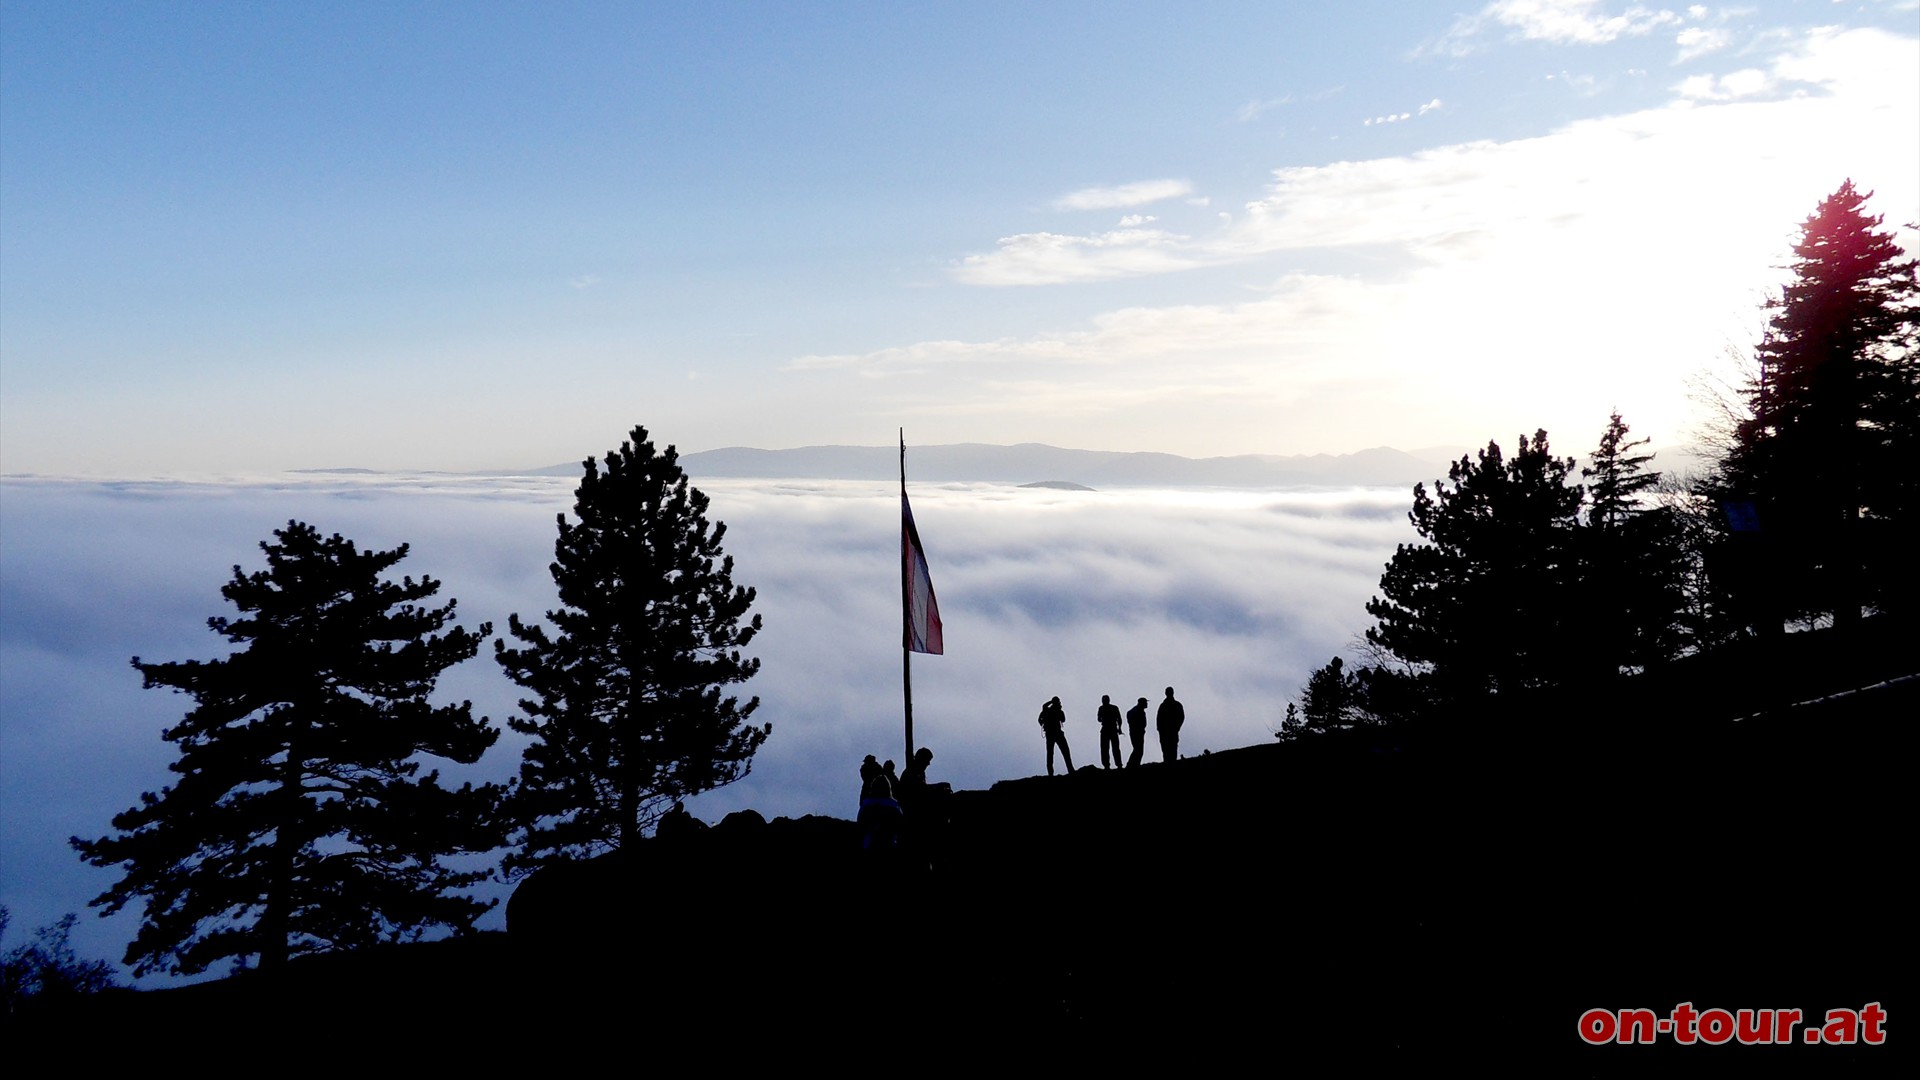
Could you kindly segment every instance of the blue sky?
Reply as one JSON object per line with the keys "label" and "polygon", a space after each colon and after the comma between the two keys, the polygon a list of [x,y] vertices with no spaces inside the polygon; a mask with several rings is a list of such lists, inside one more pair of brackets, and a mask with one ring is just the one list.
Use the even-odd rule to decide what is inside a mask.
{"label": "blue sky", "polygon": [[165,475],[317,467],[484,469],[577,460],[641,422],[682,449],[846,443],[989,441],[1212,454],[1477,444],[1542,425],[1584,444],[1614,407],[1662,443],[1687,438],[1686,378],[1748,346],[1796,223],[1847,176],[1872,189],[1890,222],[1920,220],[1920,15],[1912,1],[1661,6],[1517,0],[1488,4],[641,5],[6,3],[0,7],[0,465],[11,473]]}

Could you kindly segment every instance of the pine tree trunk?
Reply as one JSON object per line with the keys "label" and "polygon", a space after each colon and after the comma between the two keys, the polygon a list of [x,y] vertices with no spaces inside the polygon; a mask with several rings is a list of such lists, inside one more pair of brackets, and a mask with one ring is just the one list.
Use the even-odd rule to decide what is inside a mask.
{"label": "pine tree trunk", "polygon": [[290,744],[280,794],[284,802],[275,832],[265,909],[258,927],[260,968],[264,971],[280,970],[289,960],[294,867],[300,842],[298,824],[303,808],[302,759],[296,748]]}
{"label": "pine tree trunk", "polygon": [[629,696],[626,713],[617,722],[618,737],[616,741],[617,765],[619,772],[619,848],[626,850],[640,838],[639,817],[640,786],[633,737],[637,727],[638,701]]}
{"label": "pine tree trunk", "polygon": [[1860,555],[1858,540],[1860,533],[1860,516],[1857,497],[1845,511],[1838,544],[1834,624],[1841,627],[1855,625],[1862,620],[1862,600]]}

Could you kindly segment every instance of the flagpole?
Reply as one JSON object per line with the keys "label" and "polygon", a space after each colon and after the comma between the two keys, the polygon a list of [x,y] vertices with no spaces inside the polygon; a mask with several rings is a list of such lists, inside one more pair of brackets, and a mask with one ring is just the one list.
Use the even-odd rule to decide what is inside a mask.
{"label": "flagpole", "polygon": [[[902,653],[903,675],[905,754],[903,760],[909,767],[914,760],[913,717],[911,691],[911,619],[910,566],[905,537],[903,532],[901,566],[901,589],[903,620]],[[904,508],[906,496],[905,482],[906,478],[904,432],[903,426],[899,431],[900,445],[900,490]]]}

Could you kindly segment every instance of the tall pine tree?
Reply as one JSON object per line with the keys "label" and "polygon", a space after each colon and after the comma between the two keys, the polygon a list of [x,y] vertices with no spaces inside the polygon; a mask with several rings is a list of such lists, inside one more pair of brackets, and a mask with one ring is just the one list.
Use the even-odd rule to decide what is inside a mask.
{"label": "tall pine tree", "polygon": [[1849,179],[1802,224],[1790,268],[1794,276],[1777,300],[1757,356],[1757,371],[1745,394],[1750,416],[1738,428],[1735,447],[1721,467],[1718,496],[1756,507],[1764,568],[1755,586],[1768,594],[1769,619],[1830,615],[1838,622],[1856,621],[1866,605],[1888,606],[1912,601],[1911,529],[1914,523],[1916,454],[1920,452],[1920,358],[1915,349],[1920,293],[1914,260],[1906,257]]}
{"label": "tall pine tree", "polygon": [[560,514],[552,573],[561,606],[546,613],[554,631],[510,617],[510,633],[522,646],[496,641],[496,657],[509,676],[532,694],[509,725],[530,737],[510,803],[521,849],[506,860],[511,873],[554,859],[587,856],[637,841],[674,801],[744,777],[771,727],[747,724],[760,700],[743,702],[722,690],[755,674],[760,662],[741,653],[762,626],[759,615],[747,616],[756,592],[732,584],[733,560],[722,552],[725,523],[708,525],[706,496],[689,485],[672,446],[658,453],[641,426],[601,466],[589,457],[576,496],[574,523]]}
{"label": "tall pine tree", "polygon": [[1670,508],[1646,504],[1646,496],[1660,484],[1661,474],[1647,468],[1655,455],[1638,451],[1649,441],[1629,439],[1630,429],[1617,411],[1613,413],[1588,466],[1581,469],[1589,498],[1585,527],[1578,533],[1580,544],[1579,648],[1592,675],[1604,678],[1660,664],[1677,656],[1689,645],[1686,625],[1688,556],[1682,523]]}
{"label": "tall pine tree", "polygon": [[459,892],[487,877],[488,871],[451,868],[443,857],[489,851],[500,844],[491,819],[493,788],[442,788],[436,771],[419,776],[422,755],[472,764],[499,735],[465,703],[438,706],[430,700],[440,673],[475,654],[491,627],[446,629],[457,605],[420,606],[439,591],[435,579],[383,578],[408,550],[358,551],[352,542],[292,521],[261,546],[269,567],[248,575],[237,566],[221,593],[242,616],[209,618],[209,627],[238,648],[222,660],[155,663],[132,660],[148,687],[187,693],[196,705],[161,738],[179,745],[178,782],[112,819],[121,835],[70,842],[88,863],[123,867],[124,878],[92,902],[108,915],[137,900],[144,905],[142,925],[125,958],[139,974],[164,969],[191,975],[223,959],[257,956],[263,968],[278,967],[295,954],[415,937],[435,927],[464,931],[491,906]]}
{"label": "tall pine tree", "polygon": [[1647,471],[1646,467],[1653,459],[1654,454],[1633,452],[1648,444],[1648,439],[1629,440],[1630,428],[1615,410],[1588,467],[1581,468],[1582,477],[1588,481],[1588,524],[1603,531],[1622,528],[1642,512],[1641,498],[1659,484],[1660,473]]}

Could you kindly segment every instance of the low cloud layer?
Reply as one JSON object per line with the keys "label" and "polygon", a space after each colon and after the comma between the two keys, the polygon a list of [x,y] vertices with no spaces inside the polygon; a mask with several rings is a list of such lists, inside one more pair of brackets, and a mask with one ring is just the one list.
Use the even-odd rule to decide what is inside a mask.
{"label": "low cloud layer", "polygon": [[[947,656],[914,658],[916,736],[935,750],[934,776],[972,789],[1044,769],[1038,705],[1059,694],[1078,761],[1097,762],[1094,710],[1102,693],[1126,704],[1174,684],[1191,717],[1182,744],[1191,754],[1264,741],[1311,668],[1340,650],[1364,624],[1362,606],[1395,544],[1408,538],[1406,491],[1082,493],[977,485],[917,486],[912,494],[946,624]],[[127,661],[209,658],[224,651],[204,620],[224,610],[217,591],[236,565],[256,567],[259,541],[293,518],[373,547],[413,546],[400,571],[441,578],[465,625],[537,617],[554,602],[548,574],[556,515],[571,508],[570,479],[318,478],[239,484],[112,484],[6,481],[0,547],[0,851],[4,896],[20,929],[84,908],[114,877],[78,862],[65,838],[105,834],[113,815],[171,780],[160,730],[180,718],[188,699],[141,688]],[[853,814],[855,765],[866,752],[901,759],[897,491],[889,484],[730,480],[705,483],[741,583],[755,587],[767,628],[754,645],[764,670],[748,687],[775,730],[747,780],[695,800],[690,809],[711,821],[740,806],[776,815]],[[444,678],[442,693],[502,722],[519,693],[483,655]],[[83,952],[117,959],[135,923],[84,918],[76,939]],[[452,775],[503,779],[515,769],[520,743],[509,733],[479,766]]]}

